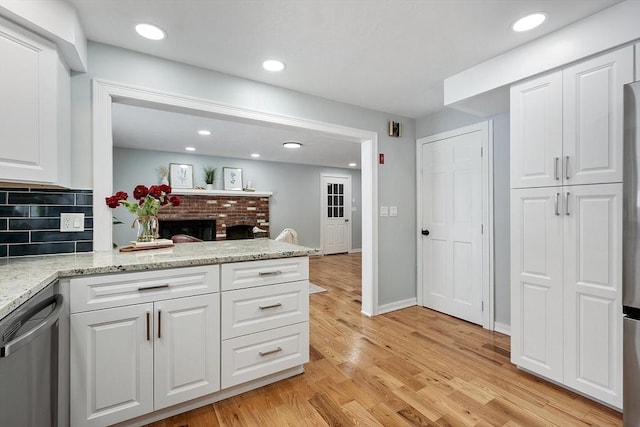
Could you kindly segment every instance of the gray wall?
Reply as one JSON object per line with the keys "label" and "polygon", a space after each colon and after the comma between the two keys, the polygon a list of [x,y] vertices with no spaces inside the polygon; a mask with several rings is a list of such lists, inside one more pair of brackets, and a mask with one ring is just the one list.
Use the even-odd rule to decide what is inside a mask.
{"label": "gray wall", "polygon": [[[494,144],[494,152],[493,156],[494,164],[494,237],[495,321],[510,326],[510,194],[509,181],[510,177],[509,166],[509,113],[504,113],[496,116],[489,117],[488,120],[493,120]],[[416,121],[416,137],[421,138],[487,120],[488,119],[453,110],[448,109]]]}
{"label": "gray wall", "polygon": [[[379,151],[385,154],[387,161],[379,170],[378,197],[381,204],[398,205],[399,217],[379,222],[378,270],[379,280],[379,305],[387,304],[416,297],[415,198],[415,120],[329,100],[208,70],[106,45],[91,42],[88,46],[88,73],[72,75],[72,188],[92,188],[91,80],[97,78],[180,94],[244,108],[347,126],[377,132],[379,136]],[[386,134],[388,120],[401,121],[404,134],[399,138],[388,138]],[[94,194],[100,198],[106,195]]]}
{"label": "gray wall", "polygon": [[[352,177],[352,196],[356,201],[352,204],[358,208],[352,215],[352,249],[361,249],[361,170],[262,161],[143,150],[115,147],[113,153],[114,190],[123,190],[131,194],[136,184],[152,185],[160,181],[157,170],[159,166],[171,163],[184,163],[193,165],[195,186],[205,186],[202,174],[202,166],[210,166],[217,169],[218,177],[215,187],[221,189],[222,167],[238,167],[243,169],[243,179],[245,184],[249,179],[258,191],[274,192],[270,199],[270,237],[274,238],[285,228],[289,227],[296,230],[300,245],[316,248],[320,248],[320,174],[331,173]],[[114,242],[119,245],[125,245],[135,238],[135,230],[131,229],[130,225],[134,218],[125,208],[118,208],[113,214],[125,224],[114,226]]]}

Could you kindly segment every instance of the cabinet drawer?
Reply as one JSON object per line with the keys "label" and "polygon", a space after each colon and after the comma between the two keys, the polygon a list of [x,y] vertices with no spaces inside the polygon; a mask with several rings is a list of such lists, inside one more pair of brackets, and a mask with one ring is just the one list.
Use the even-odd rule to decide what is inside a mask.
{"label": "cabinet drawer", "polygon": [[222,265],[222,290],[230,290],[246,288],[264,285],[304,280],[308,280],[308,276],[309,266],[308,257],[297,257],[293,258],[287,258],[264,260],[225,264]]}
{"label": "cabinet drawer", "polygon": [[222,293],[222,339],[226,339],[306,321],[308,320],[308,280],[294,282],[225,292]]}
{"label": "cabinet drawer", "polygon": [[191,267],[163,270],[137,272],[133,273],[121,273],[98,276],[75,278],[70,279],[70,309],[72,313],[148,302],[178,297],[197,295],[219,291],[219,265]]}
{"label": "cabinet drawer", "polygon": [[297,324],[223,341],[221,351],[221,385],[223,389],[303,364],[308,362],[309,342],[309,336],[308,321]]}

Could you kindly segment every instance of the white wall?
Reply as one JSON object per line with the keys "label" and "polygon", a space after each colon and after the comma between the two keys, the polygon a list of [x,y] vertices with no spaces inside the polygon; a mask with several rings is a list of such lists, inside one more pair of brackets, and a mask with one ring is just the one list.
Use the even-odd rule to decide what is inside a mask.
{"label": "white wall", "polygon": [[[158,167],[172,163],[184,163],[193,165],[195,185],[205,187],[202,171],[203,166],[210,166],[217,169],[218,177],[215,187],[221,189],[222,167],[238,167],[243,169],[243,179],[245,184],[250,179],[257,191],[269,191],[274,192],[270,199],[270,237],[274,238],[286,227],[296,229],[300,245],[316,248],[320,248],[320,174],[329,173],[352,176],[352,195],[358,208],[352,215],[352,244],[354,249],[361,249],[361,185],[360,170],[284,163],[198,155],[122,148],[115,147],[113,164],[114,189],[126,191],[131,194],[134,187],[139,184],[150,185],[159,183]],[[114,226],[114,242],[119,245],[125,245],[135,238],[135,230],[129,227],[134,217],[123,208],[118,208],[113,214],[125,224]]]}
{"label": "white wall", "polygon": [[416,121],[416,137],[420,138],[440,133],[487,120],[493,120],[494,140],[494,238],[495,316],[495,321],[505,325],[510,325],[510,236],[509,149],[509,114],[505,113],[487,118],[482,118],[451,109],[447,109]]}
{"label": "white wall", "polygon": [[[383,305],[416,297],[415,200],[415,120],[324,99],[196,67],[97,43],[88,43],[88,73],[72,75],[72,188],[92,188],[91,80],[98,78],[200,98],[223,104],[261,111],[330,123],[377,132],[379,136],[379,151],[385,153],[387,163],[379,168],[379,202],[398,206],[399,216],[392,220],[379,222],[379,304]],[[387,120],[401,121],[404,135],[400,138],[386,137]]]}

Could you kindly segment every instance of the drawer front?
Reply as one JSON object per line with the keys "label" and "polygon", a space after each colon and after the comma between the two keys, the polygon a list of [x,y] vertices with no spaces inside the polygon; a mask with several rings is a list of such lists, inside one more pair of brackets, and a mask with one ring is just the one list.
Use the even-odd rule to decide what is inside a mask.
{"label": "drawer front", "polygon": [[222,282],[221,286],[222,290],[232,290],[272,284],[304,280],[308,280],[309,262],[307,257],[296,257],[294,258],[287,258],[253,261],[237,263],[223,264],[221,277]]}
{"label": "drawer front", "polygon": [[149,302],[166,299],[210,293],[219,291],[219,265],[191,267],[130,273],[121,273],[97,276],[74,278],[70,279],[70,307],[71,313]]}
{"label": "drawer front", "polygon": [[222,339],[226,339],[263,331],[301,322],[308,321],[309,300],[308,293],[308,280],[295,282],[222,292]]}
{"label": "drawer front", "polygon": [[221,383],[222,389],[236,385],[306,363],[309,358],[309,332],[308,321],[285,327],[231,339],[222,342],[221,369]]}

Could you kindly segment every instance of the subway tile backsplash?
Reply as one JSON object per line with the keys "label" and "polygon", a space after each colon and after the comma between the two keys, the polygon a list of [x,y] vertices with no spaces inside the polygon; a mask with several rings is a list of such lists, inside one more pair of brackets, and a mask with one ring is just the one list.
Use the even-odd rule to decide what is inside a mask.
{"label": "subway tile backsplash", "polygon": [[[0,188],[0,257],[16,257],[21,256],[84,252],[89,252],[93,250],[93,227],[92,208],[93,198],[92,191],[87,190],[40,189],[18,188]],[[85,213],[85,232],[59,232],[60,213]]]}

